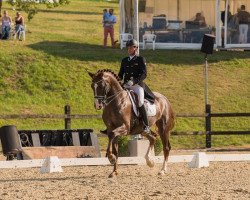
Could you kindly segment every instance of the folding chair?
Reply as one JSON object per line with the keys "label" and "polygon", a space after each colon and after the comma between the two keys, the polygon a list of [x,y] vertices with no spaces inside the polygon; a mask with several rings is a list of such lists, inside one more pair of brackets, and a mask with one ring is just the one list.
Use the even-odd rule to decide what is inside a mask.
{"label": "folding chair", "polygon": [[143,49],[147,48],[146,47],[147,42],[148,43],[152,43],[152,47],[154,51],[155,50],[155,46],[156,36],[155,34],[144,34],[143,37]]}
{"label": "folding chair", "polygon": [[123,47],[126,47],[126,42],[133,39],[133,35],[128,33],[124,33],[120,34],[120,48],[123,49]]}

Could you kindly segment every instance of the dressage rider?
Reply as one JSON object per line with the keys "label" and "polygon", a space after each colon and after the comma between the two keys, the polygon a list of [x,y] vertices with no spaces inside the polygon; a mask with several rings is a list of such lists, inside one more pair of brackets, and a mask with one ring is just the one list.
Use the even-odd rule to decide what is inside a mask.
{"label": "dressage rider", "polygon": [[139,105],[139,111],[142,117],[144,124],[144,132],[148,134],[150,134],[149,124],[147,116],[147,113],[144,104],[144,98],[148,99],[149,101],[154,102],[154,95],[143,81],[147,76],[147,72],[146,61],[143,57],[138,55],[138,43],[137,41],[133,39],[134,40],[129,40],[126,44],[129,56],[124,58],[121,63],[121,65],[120,70],[118,75],[121,80],[124,80],[124,88],[127,88],[132,90],[138,95]]}

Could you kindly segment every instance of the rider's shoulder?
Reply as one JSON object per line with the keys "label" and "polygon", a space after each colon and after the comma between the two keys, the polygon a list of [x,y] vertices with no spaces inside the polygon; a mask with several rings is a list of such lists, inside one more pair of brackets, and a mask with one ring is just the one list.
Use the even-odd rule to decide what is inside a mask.
{"label": "rider's shoulder", "polygon": [[126,57],[122,59],[122,62],[128,61],[129,57]]}
{"label": "rider's shoulder", "polygon": [[137,56],[137,59],[143,61],[145,61],[145,58],[142,56]]}
{"label": "rider's shoulder", "polygon": [[142,59],[143,59],[145,58],[141,56],[139,55],[138,54],[137,58]]}

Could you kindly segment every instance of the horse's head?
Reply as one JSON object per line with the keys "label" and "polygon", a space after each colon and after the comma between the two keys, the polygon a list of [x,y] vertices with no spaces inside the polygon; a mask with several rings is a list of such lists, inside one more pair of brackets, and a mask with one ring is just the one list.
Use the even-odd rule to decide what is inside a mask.
{"label": "horse's head", "polygon": [[92,83],[91,86],[93,90],[94,94],[94,99],[95,99],[94,103],[94,107],[98,110],[102,109],[103,108],[105,104],[105,100],[108,92],[109,92],[110,88],[110,86],[107,81],[103,76],[104,75],[103,72],[98,72],[95,74],[88,72],[88,73],[92,79]]}
{"label": "horse's head", "polygon": [[121,86],[121,84],[119,78],[112,70],[108,69],[102,69],[104,70],[100,70],[95,74],[88,72],[88,73],[92,79],[92,82],[91,86],[93,90],[94,94],[95,103],[94,104],[95,108],[99,110],[100,109],[104,108],[105,105],[109,104],[111,98],[113,98],[112,95],[114,96],[116,92],[123,90]]}

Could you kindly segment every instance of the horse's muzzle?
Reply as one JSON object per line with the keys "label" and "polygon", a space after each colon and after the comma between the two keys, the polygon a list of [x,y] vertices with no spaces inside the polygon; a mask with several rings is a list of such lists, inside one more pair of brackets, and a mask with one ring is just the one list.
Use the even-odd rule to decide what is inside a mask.
{"label": "horse's muzzle", "polygon": [[95,109],[97,110],[101,110],[104,106],[105,105],[101,102],[98,101],[100,100],[95,100],[94,105]]}
{"label": "horse's muzzle", "polygon": [[103,105],[98,104],[100,105],[95,105],[95,109],[100,110],[103,108]]}

